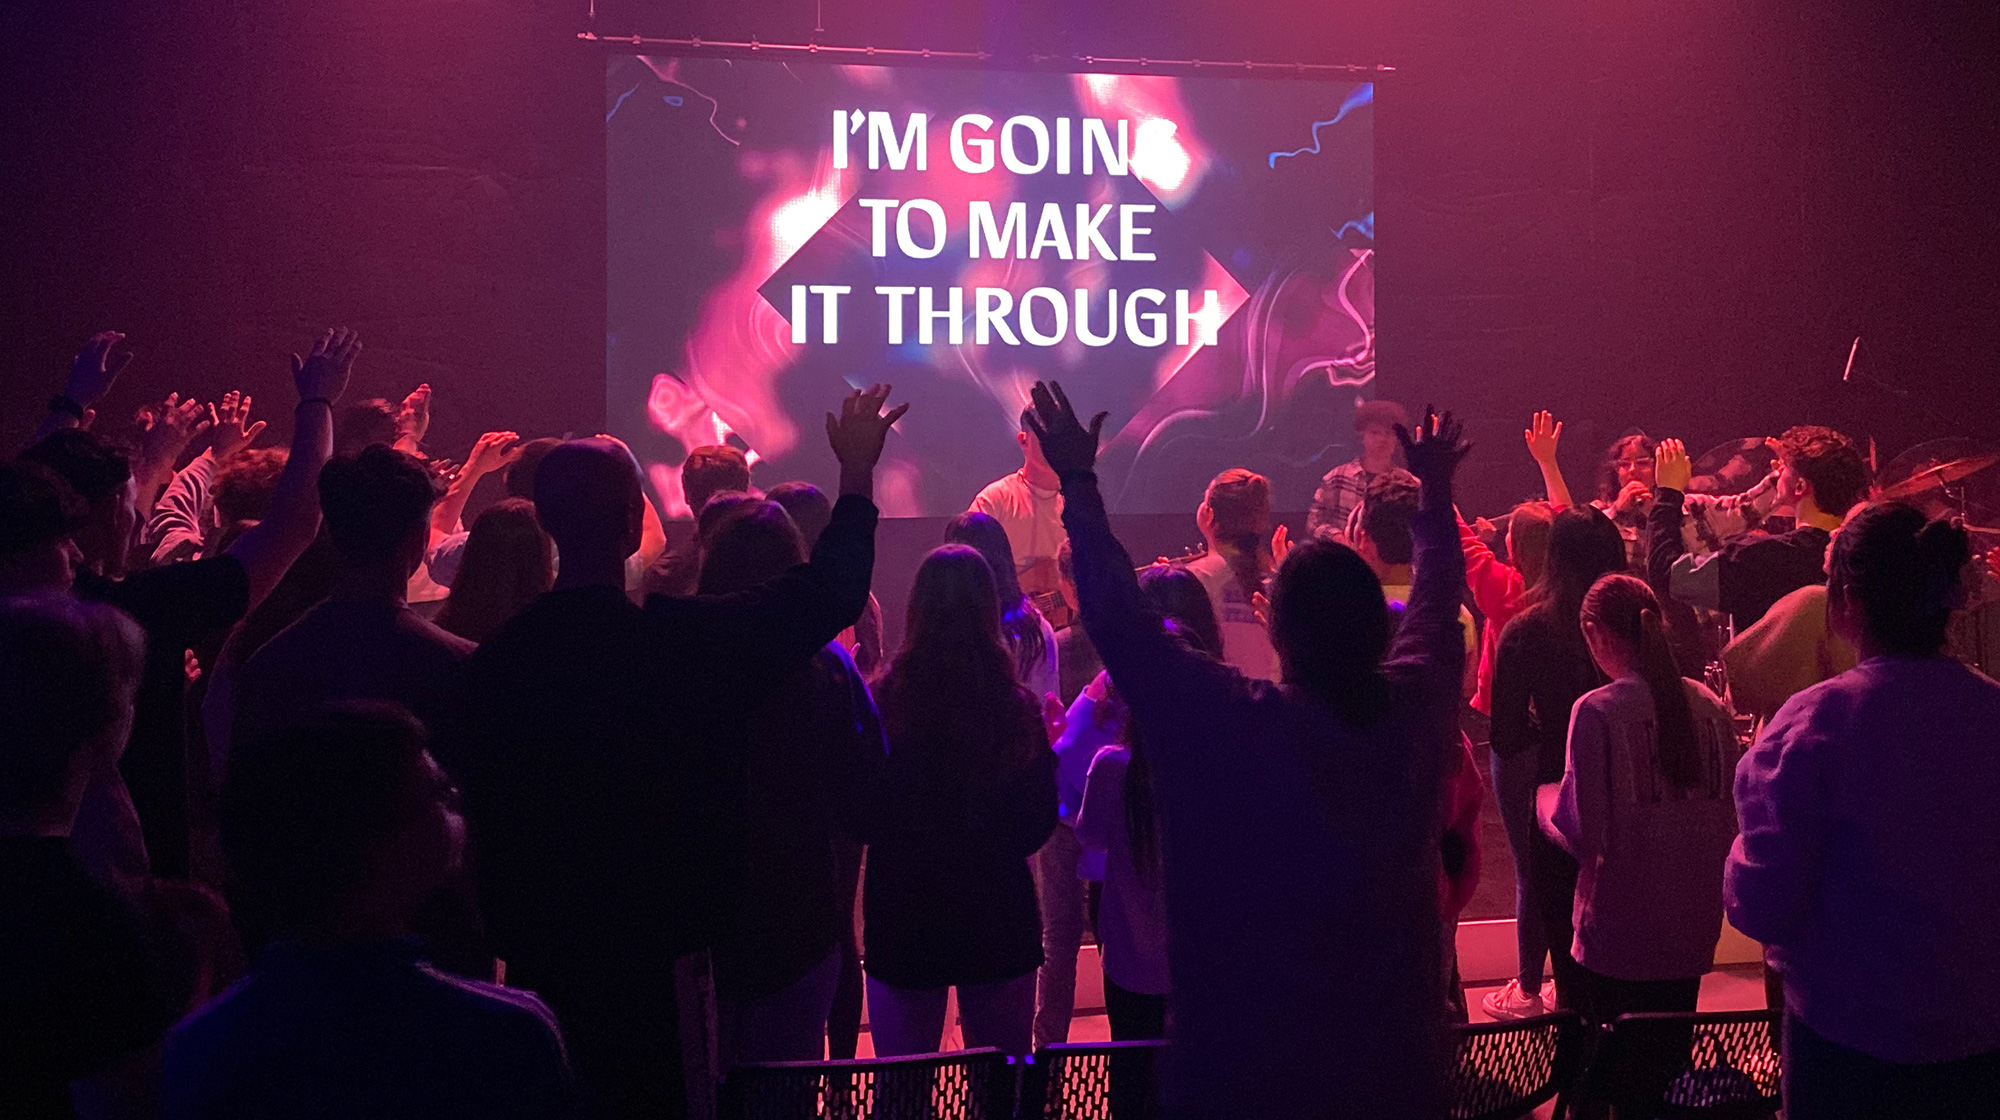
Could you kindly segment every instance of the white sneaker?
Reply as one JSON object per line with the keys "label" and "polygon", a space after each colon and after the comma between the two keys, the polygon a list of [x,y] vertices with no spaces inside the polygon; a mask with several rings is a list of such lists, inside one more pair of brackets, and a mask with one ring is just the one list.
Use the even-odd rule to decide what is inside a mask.
{"label": "white sneaker", "polygon": [[1483,1009],[1495,1020],[1514,1020],[1545,1014],[1548,1010],[1553,994],[1552,986],[1546,984],[1541,993],[1525,993],[1517,980],[1509,980],[1503,987],[1487,994],[1482,1001]]}

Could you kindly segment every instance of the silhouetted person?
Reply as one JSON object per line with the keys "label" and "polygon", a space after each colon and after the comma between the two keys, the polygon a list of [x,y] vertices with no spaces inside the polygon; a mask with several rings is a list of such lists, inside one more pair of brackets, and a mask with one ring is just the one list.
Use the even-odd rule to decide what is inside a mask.
{"label": "silhouetted person", "polygon": [[288,1117],[473,1118],[566,1116],[575,1095],[556,1021],[533,995],[442,974],[427,963],[410,934],[418,905],[455,873],[464,848],[464,827],[449,780],[424,749],[423,729],[410,715],[390,705],[348,705],[327,709],[240,746],[229,768],[221,803],[222,843],[239,897],[251,898],[277,934],[244,978],[173,1030],[164,1058],[163,1115],[176,1120]]}
{"label": "silhouetted person", "polygon": [[491,505],[475,519],[456,580],[436,620],[441,628],[475,643],[486,640],[529,603],[552,588],[555,566],[555,548],[541,528],[531,500],[510,497]]}
{"label": "silhouetted person", "polygon": [[[185,651],[212,639],[268,594],[315,536],[320,518],[314,480],[332,451],[331,414],[361,347],[353,332],[328,330],[304,360],[293,356],[293,380],[299,396],[292,446],[263,518],[216,557],[126,574],[127,561],[140,518],[130,464],[125,456],[53,409],[44,430],[55,429],[22,456],[60,474],[87,506],[87,515],[72,537],[81,553],[73,588],[79,598],[109,603],[129,613],[146,632],[148,654],[129,745],[120,764],[142,824],[153,869],[166,876],[185,877],[190,871],[188,792],[184,725]],[[65,398],[79,416],[107,390],[116,370],[88,347],[73,368]]]}
{"label": "silhouetted person", "polygon": [[840,501],[809,562],[754,590],[716,598],[652,599],[643,610],[623,595],[624,559],[637,550],[643,517],[640,469],[624,447],[602,440],[577,440],[549,452],[538,471],[535,503],[544,528],[557,543],[560,567],[555,589],[527,608],[475,654],[470,674],[467,779],[473,834],[479,844],[482,908],[510,980],[541,993],[563,1021],[580,1081],[596,1109],[610,1116],[681,1115],[685,1107],[673,967],[674,958],[710,944],[730,895],[723,873],[730,776],[742,772],[749,711],[855,619],[865,603],[873,557],[872,475],[888,426],[903,410],[879,413],[887,388],[850,395],[828,433],[842,465]]}
{"label": "silhouetted person", "polygon": [[2000,912],[2000,830],[1991,795],[2000,780],[2000,685],[1943,653],[1947,625],[1966,597],[1962,577],[1972,555],[1965,530],[1906,505],[1882,502],[1851,516],[1833,543],[1826,590],[1828,621],[1860,654],[1857,667],[1798,693],[1785,702],[1736,770],[1735,798],[1743,829],[1725,869],[1725,899],[1731,924],[1760,941],[1782,969],[1785,993],[1785,1112],[1789,1118],[1958,1117],[1990,1114],[2000,1087],[2000,928],[1987,918]]}
{"label": "silhouetted person", "polygon": [[941,1045],[947,996],[955,987],[965,1043],[1025,1055],[1034,1045],[1038,971],[1044,962],[1043,924],[1027,862],[1058,826],[1054,766],[1037,698],[1019,683],[1001,631],[1001,612],[991,568],[978,551],[958,544],[935,549],[919,567],[910,600],[903,646],[879,683],[878,694],[889,750],[888,763],[857,820],[869,849],[863,897],[871,1032],[878,1055],[934,1052]]}
{"label": "silhouetted person", "polygon": [[[159,1040],[180,1012],[164,961],[131,904],[87,873],[69,838],[89,784],[103,772],[113,772],[126,742],[143,658],[142,633],[129,618],[109,607],[46,595],[0,599],[0,1038],[0,1116],[29,1118],[70,1118],[73,1100],[83,1116],[122,1115],[147,1101]],[[8,503],[9,468],[0,468],[0,509]]]}
{"label": "silhouetted person", "polygon": [[[860,796],[885,759],[881,727],[867,686],[845,649],[833,641],[778,685],[748,717],[748,750],[732,855],[741,881],[714,950],[723,1067],[755,1062],[819,1060],[825,1052],[827,1029],[852,928],[858,862],[843,866],[836,837],[850,832]],[[783,508],[770,501],[745,497],[704,537],[699,592],[705,596],[732,594],[772,581],[805,560],[800,534]]]}
{"label": "silhouetted person", "polygon": [[1102,413],[1085,429],[1058,388],[1036,385],[1033,421],[1045,458],[1061,478],[1085,624],[1142,733],[1162,825],[1175,1046],[1163,1090],[1166,1104],[1189,1115],[1244,1117],[1379,1116],[1428,1117],[1442,1114],[1451,1049],[1444,1022],[1439,807],[1444,767],[1455,742],[1464,642],[1456,619],[1464,575],[1452,517],[1452,476],[1465,450],[1455,423],[1428,418],[1403,451],[1423,487],[1423,503],[1414,525],[1417,575],[1392,645],[1388,604],[1363,559],[1344,546],[1319,540],[1293,548],[1272,582],[1271,623],[1284,683],[1251,680],[1182,646],[1145,607],[1128,555],[1112,533],[1093,470]]}

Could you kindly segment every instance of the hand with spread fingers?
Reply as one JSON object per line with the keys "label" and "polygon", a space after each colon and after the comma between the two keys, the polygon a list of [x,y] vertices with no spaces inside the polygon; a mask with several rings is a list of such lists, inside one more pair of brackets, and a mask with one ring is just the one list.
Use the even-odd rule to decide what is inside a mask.
{"label": "hand with spread fingers", "polygon": [[841,466],[841,493],[872,497],[873,472],[883,452],[888,432],[908,410],[909,404],[898,405],[886,413],[881,412],[893,387],[885,384],[873,384],[866,389],[853,391],[843,399],[840,414],[826,413],[826,428],[829,441]]}
{"label": "hand with spread fingers", "polygon": [[267,428],[264,421],[249,422],[253,398],[248,394],[233,390],[224,395],[220,402],[211,405],[209,409],[211,445],[210,450],[216,460],[220,461],[249,446]]}
{"label": "hand with spread fingers", "polygon": [[1692,478],[1692,466],[1683,442],[1679,439],[1669,438],[1660,441],[1655,450],[1655,482],[1658,487],[1686,493]]}
{"label": "hand with spread fingers", "polygon": [[1102,429],[1109,413],[1100,412],[1093,417],[1087,428],[1082,424],[1059,383],[1038,381],[1031,390],[1031,410],[1027,420],[1032,433],[1039,442],[1045,459],[1058,476],[1093,471]]}
{"label": "hand with spread fingers", "polygon": [[1463,428],[1448,411],[1441,416],[1428,406],[1414,433],[1399,424],[1395,430],[1409,469],[1423,486],[1423,500],[1427,506],[1438,498],[1447,498],[1458,465],[1472,449],[1463,437]]}

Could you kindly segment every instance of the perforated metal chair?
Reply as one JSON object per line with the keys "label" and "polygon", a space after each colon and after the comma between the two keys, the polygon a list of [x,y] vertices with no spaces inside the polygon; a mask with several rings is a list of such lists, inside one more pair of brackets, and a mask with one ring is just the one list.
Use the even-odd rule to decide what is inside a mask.
{"label": "perforated metal chair", "polygon": [[1684,1120],[1756,1120],[1775,1116],[1780,1105],[1781,1063],[1776,1043],[1777,1015],[1769,1011],[1707,1013],[1651,1013],[1622,1015],[1602,1032],[1575,1103],[1577,1111],[1586,1113],[1609,1105],[1622,1120],[1638,1117]]}
{"label": "perforated metal chair", "polygon": [[773,1063],[740,1067],[724,1075],[718,1096],[718,1120],[1010,1120],[1014,1113],[1017,1074],[1006,1055],[994,1048],[904,1057],[825,1062]]}
{"label": "perforated metal chair", "polygon": [[1019,1119],[1024,1120],[1152,1120],[1157,1111],[1156,1063],[1168,1043],[1159,1041],[1117,1042],[1051,1045],[1036,1052],[1022,1068]]}
{"label": "perforated metal chair", "polygon": [[1582,1066],[1586,1034],[1581,1018],[1568,1011],[1522,1019],[1456,1027],[1458,1056],[1451,1083],[1451,1120],[1507,1120],[1525,1116],[1569,1086]]}

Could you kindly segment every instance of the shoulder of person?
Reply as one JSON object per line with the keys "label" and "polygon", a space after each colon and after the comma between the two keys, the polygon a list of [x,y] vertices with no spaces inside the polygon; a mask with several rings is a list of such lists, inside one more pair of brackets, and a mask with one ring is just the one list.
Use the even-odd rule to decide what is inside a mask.
{"label": "shoulder of person", "polygon": [[1099,748],[1089,764],[1089,774],[1094,777],[1101,771],[1108,777],[1118,777],[1128,768],[1131,756],[1130,748],[1122,744],[1111,744]]}

